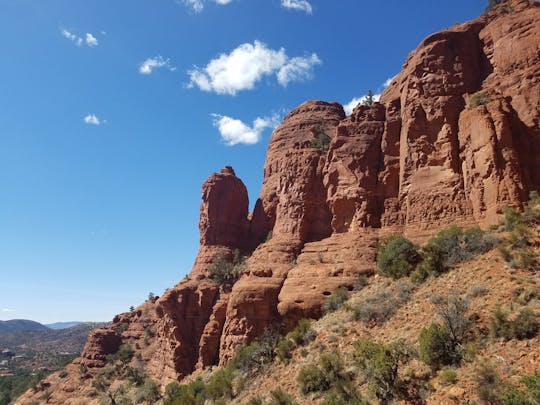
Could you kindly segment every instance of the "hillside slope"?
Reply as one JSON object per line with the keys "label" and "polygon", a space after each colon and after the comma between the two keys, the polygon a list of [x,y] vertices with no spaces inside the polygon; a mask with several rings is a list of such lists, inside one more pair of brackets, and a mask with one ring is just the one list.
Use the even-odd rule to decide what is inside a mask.
{"label": "hillside slope", "polygon": [[[347,117],[340,104],[317,101],[307,102],[290,112],[271,137],[266,160],[262,190],[253,212],[249,214],[247,190],[230,166],[210,176],[203,186],[200,220],[200,248],[191,274],[160,297],[153,297],[133,311],[116,316],[110,327],[92,332],[80,359],[68,367],[66,377],[53,376],[44,381],[48,403],[96,403],[111,396],[120,383],[111,384],[110,364],[128,365],[154,380],[162,387],[216,365],[225,365],[241,345],[250,343],[270,329],[285,333],[293,329],[301,318],[321,318],[324,304],[339,286],[352,292],[361,277],[368,277],[370,289],[388,281],[375,277],[377,245],[387,234],[402,233],[419,244],[453,223],[466,227],[498,225],[507,206],[523,208],[531,191],[540,190],[540,4],[526,0],[510,0],[474,20],[428,36],[406,60],[403,69],[381,96],[381,101],[370,106],[359,106]],[[402,335],[414,345],[419,331],[433,311],[428,302],[430,287],[447,292],[455,286],[468,291],[471,276],[464,268],[423,284],[414,291],[408,312],[393,316],[388,329],[374,330],[382,341]],[[488,300],[509,304],[510,287],[494,288],[531,275],[523,272],[509,277],[504,264],[493,261],[493,281],[485,280],[494,289]],[[294,368],[278,366],[273,376],[281,376],[283,387],[294,383]],[[29,392],[21,401],[40,398],[44,392]],[[537,341],[533,341],[531,362],[536,360]],[[362,335],[362,326],[355,324],[351,327]]]}

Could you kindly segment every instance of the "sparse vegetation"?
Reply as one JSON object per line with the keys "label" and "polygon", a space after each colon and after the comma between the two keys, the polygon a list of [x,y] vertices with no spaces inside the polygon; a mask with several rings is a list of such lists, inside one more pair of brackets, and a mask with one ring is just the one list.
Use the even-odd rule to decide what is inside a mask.
{"label": "sparse vegetation", "polygon": [[506,340],[515,339],[523,340],[524,339],[529,339],[535,336],[538,332],[540,325],[536,318],[535,314],[531,309],[527,308],[521,309],[518,315],[512,320],[509,319],[509,312],[498,306],[495,310],[492,317],[490,325],[491,332],[494,337],[501,338]]}
{"label": "sparse vegetation", "polygon": [[306,394],[310,392],[327,391],[334,387],[337,384],[348,384],[350,379],[344,371],[344,364],[339,353],[335,352],[324,354],[322,355],[318,363],[305,366],[301,369],[297,377],[297,380],[303,393]]}
{"label": "sparse vegetation", "polygon": [[270,396],[270,400],[268,404],[269,405],[296,405],[296,402],[291,395],[284,391],[280,389],[275,390],[271,391]]}
{"label": "sparse vegetation", "polygon": [[485,93],[481,91],[478,92],[472,95],[469,101],[469,108],[474,108],[483,105],[488,104],[491,100],[491,98]]}
{"label": "sparse vegetation", "polygon": [[287,361],[291,359],[293,350],[299,346],[305,345],[315,338],[315,331],[311,327],[312,321],[305,319],[301,319],[296,328],[280,339],[275,349],[276,354],[280,360]]}
{"label": "sparse vegetation", "polygon": [[510,388],[503,396],[502,401],[502,405],[535,405],[540,403],[540,372],[536,372],[531,375],[527,375],[522,378],[522,383],[525,389],[518,389],[514,387]]}
{"label": "sparse vegetation", "polygon": [[373,105],[376,100],[375,101],[375,96],[373,91],[370,89],[367,94],[362,101],[362,105],[366,106],[370,106]]}
{"label": "sparse vegetation", "polygon": [[419,358],[433,369],[437,369],[446,365],[456,365],[460,363],[463,355],[463,345],[471,325],[467,312],[469,304],[467,299],[453,293],[445,302],[438,304],[438,315],[441,319],[442,323],[433,322],[430,326],[422,329],[419,338]]}
{"label": "sparse vegetation", "polygon": [[120,363],[126,364],[130,362],[134,355],[134,349],[128,344],[122,344],[116,353],[108,355],[106,360],[112,363],[113,363],[117,361],[122,362]]}
{"label": "sparse vegetation", "polygon": [[209,269],[209,272],[212,279],[219,285],[230,287],[236,282],[245,270],[245,257],[241,255],[240,251],[237,248],[233,253],[232,259],[223,253],[217,255],[214,259],[212,264]]}
{"label": "sparse vegetation", "polygon": [[347,288],[343,287],[339,287],[335,289],[327,301],[323,304],[323,309],[325,313],[334,312],[340,309],[348,299],[348,292]]}
{"label": "sparse vegetation", "polygon": [[483,401],[489,404],[496,404],[500,403],[502,392],[502,381],[493,364],[484,359],[477,364],[475,379],[477,386],[477,393],[479,398]]}
{"label": "sparse vegetation", "polygon": [[359,339],[354,345],[355,349],[353,355],[355,362],[362,370],[370,386],[370,388],[379,400],[381,404],[387,404],[398,396],[399,388],[398,372],[400,366],[409,359],[410,355],[404,342],[397,342],[386,345],[374,342],[364,339]]}
{"label": "sparse vegetation", "polygon": [[331,138],[326,134],[326,129],[322,123],[316,127],[316,133],[314,137],[310,141],[310,147],[318,149],[323,151],[327,151],[331,142]]}
{"label": "sparse vegetation", "polygon": [[451,369],[443,369],[439,374],[439,380],[442,385],[450,385],[454,384],[457,380],[457,372]]}
{"label": "sparse vegetation", "polygon": [[411,241],[400,235],[395,235],[385,239],[380,243],[377,256],[377,266],[380,274],[397,279],[407,276],[412,272],[420,260],[420,255],[417,247]]}

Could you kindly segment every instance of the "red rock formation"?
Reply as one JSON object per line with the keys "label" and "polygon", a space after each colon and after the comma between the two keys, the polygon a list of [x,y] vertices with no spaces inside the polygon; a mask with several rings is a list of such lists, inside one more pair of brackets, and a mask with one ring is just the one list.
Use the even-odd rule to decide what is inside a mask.
{"label": "red rock formation", "polygon": [[[320,317],[322,304],[337,286],[352,288],[359,274],[371,274],[374,270],[375,246],[379,235],[401,230],[416,239],[451,224],[487,225],[498,221],[505,206],[522,204],[530,190],[540,190],[540,4],[525,0],[512,0],[487,15],[427,37],[407,59],[402,70],[373,106],[359,106],[346,118],[341,104],[318,101],[307,102],[290,112],[271,137],[264,169],[263,187],[253,213],[249,216],[247,190],[230,167],[210,176],[203,186],[200,226],[202,242],[190,278],[178,284],[149,306],[156,335],[147,363],[149,375],[164,381],[179,379],[200,368],[228,360],[238,345],[250,341],[271,326],[290,328],[300,317]],[[220,251],[230,255],[235,248],[251,254],[244,274],[229,293],[209,279],[207,269]],[[110,330],[99,331],[90,336],[81,361],[96,367],[125,340],[140,338],[140,330],[130,325],[143,317],[135,313],[121,339]],[[328,149],[311,148],[310,141],[322,130],[332,139]],[[483,105],[472,105],[471,98],[480,91],[489,101]],[[271,229],[272,239],[259,245]]]}
{"label": "red rock formation", "polygon": [[89,368],[103,367],[106,363],[106,357],[107,355],[116,353],[122,343],[121,337],[112,329],[97,329],[90,334],[86,344],[81,355],[81,364]]}

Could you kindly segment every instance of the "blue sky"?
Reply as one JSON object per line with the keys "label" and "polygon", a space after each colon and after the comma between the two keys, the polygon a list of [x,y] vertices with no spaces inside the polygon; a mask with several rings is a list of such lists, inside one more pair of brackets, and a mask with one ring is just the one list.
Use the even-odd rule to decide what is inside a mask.
{"label": "blue sky", "polygon": [[4,0],[0,1],[0,46],[3,56],[0,66],[0,301],[0,319],[25,318],[45,322],[76,320],[104,321],[143,301],[151,290],[158,295],[184,277],[190,269],[198,246],[198,215],[202,183],[209,174],[231,164],[249,189],[251,205],[259,193],[266,148],[271,130],[287,111],[312,98],[347,103],[371,90],[380,93],[386,80],[398,73],[408,53],[428,34],[480,15],[485,5],[484,0],[417,0],[413,1],[311,0]]}

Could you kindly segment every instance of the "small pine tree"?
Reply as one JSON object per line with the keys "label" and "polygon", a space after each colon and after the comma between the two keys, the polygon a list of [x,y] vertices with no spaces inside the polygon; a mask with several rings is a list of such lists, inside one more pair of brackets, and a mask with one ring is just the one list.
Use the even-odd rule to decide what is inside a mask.
{"label": "small pine tree", "polygon": [[362,102],[362,105],[369,106],[373,105],[373,104],[375,101],[375,96],[372,90],[370,89]]}

